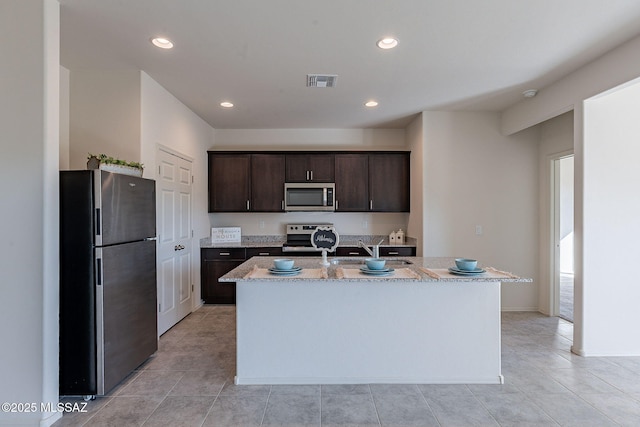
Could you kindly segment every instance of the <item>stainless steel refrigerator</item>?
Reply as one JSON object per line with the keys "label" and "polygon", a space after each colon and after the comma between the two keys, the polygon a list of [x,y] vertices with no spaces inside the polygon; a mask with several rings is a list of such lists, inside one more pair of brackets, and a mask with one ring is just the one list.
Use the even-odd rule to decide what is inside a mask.
{"label": "stainless steel refrigerator", "polygon": [[157,350],[156,236],[155,181],[121,174],[93,170],[89,171],[60,171],[60,395],[105,395]]}

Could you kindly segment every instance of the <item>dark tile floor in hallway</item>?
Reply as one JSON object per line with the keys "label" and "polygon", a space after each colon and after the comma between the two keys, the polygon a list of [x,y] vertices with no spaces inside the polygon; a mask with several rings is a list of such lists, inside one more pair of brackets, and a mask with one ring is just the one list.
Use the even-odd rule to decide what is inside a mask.
{"label": "dark tile floor in hallway", "polygon": [[[548,317],[535,313],[502,313],[502,323],[504,385],[371,385],[237,386],[233,384],[235,365],[235,309],[229,306],[204,306],[186,318],[161,337],[158,352],[107,396],[89,402],[87,413],[68,413],[53,426],[269,426],[558,426],[640,426],[640,358],[583,358],[570,353],[572,324],[561,319]],[[82,402],[81,398],[65,397],[63,402]]]}

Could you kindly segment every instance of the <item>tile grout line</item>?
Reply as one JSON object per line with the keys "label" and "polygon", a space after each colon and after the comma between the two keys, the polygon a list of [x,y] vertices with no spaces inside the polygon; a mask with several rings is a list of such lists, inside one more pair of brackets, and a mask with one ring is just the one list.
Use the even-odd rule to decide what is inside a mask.
{"label": "tile grout line", "polygon": [[319,388],[320,388],[319,395],[319,422],[318,426],[321,427],[322,427],[322,386],[320,383]]}
{"label": "tile grout line", "polygon": [[182,371],[182,375],[180,377],[171,388],[167,391],[163,397],[153,410],[146,418],[142,423],[141,426],[144,426],[145,424],[151,417],[155,412],[166,400],[170,393],[184,376],[184,371]]}
{"label": "tile grout line", "polygon": [[369,384],[367,384],[367,386],[369,390],[369,394],[372,402],[374,406],[374,408],[378,422],[378,425],[382,425],[378,410],[373,393],[371,389],[371,385]]}
{"label": "tile grout line", "polygon": [[227,379],[220,388],[207,412],[204,417],[202,422],[199,427],[202,427],[211,413],[211,412],[221,393],[227,383]]}
{"label": "tile grout line", "polygon": [[262,426],[264,422],[264,420],[268,406],[270,398],[272,391],[272,386],[269,386],[269,390],[263,411],[262,417],[260,422],[260,426]]}
{"label": "tile grout line", "polygon": [[427,407],[435,419],[439,426],[442,426],[442,424],[436,413],[431,406],[428,401],[422,390],[419,386],[416,385],[421,396]]}

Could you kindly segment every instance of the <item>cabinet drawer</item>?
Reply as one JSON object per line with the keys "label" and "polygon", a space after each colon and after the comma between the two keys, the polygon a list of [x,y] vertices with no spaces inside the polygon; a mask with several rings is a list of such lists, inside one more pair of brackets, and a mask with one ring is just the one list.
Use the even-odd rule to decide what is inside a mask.
{"label": "cabinet drawer", "polygon": [[380,247],[380,256],[415,256],[417,250],[413,247]]}
{"label": "cabinet drawer", "polygon": [[246,258],[246,253],[245,248],[203,248],[202,251],[203,251],[202,255],[205,260],[239,260],[244,261]]}
{"label": "cabinet drawer", "polygon": [[338,247],[336,250],[336,255],[339,256],[369,256],[369,255],[363,248],[357,247]]}
{"label": "cabinet drawer", "polygon": [[261,247],[259,248],[246,248],[246,258],[248,259],[255,256],[282,256],[282,247]]}

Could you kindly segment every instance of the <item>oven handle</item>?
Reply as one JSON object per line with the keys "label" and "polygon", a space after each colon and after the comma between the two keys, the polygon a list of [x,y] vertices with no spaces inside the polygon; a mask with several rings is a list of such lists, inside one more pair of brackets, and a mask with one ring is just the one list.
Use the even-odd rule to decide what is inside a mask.
{"label": "oven handle", "polygon": [[285,252],[320,252],[321,250],[322,249],[317,249],[311,246],[283,246],[282,251]]}

